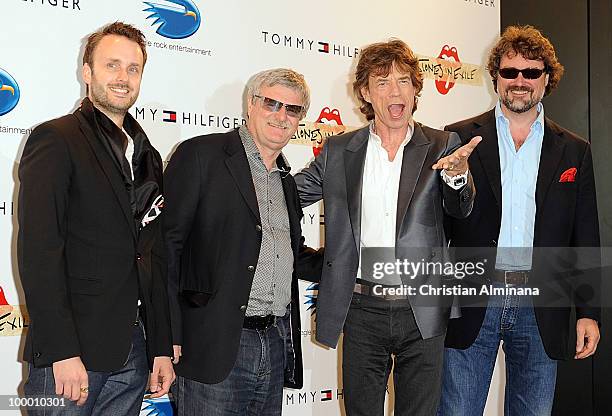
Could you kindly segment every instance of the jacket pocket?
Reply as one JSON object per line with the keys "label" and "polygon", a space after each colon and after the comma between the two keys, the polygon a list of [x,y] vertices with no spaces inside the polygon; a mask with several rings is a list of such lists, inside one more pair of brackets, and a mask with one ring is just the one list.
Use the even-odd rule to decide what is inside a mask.
{"label": "jacket pocket", "polygon": [[188,306],[193,307],[203,307],[207,305],[210,300],[213,296],[213,294],[208,292],[196,291],[183,289],[181,292],[181,296],[187,304]]}

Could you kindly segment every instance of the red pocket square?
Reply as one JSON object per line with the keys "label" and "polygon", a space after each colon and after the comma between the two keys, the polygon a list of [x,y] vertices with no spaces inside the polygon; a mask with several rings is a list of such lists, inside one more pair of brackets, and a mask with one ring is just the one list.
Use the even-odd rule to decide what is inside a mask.
{"label": "red pocket square", "polygon": [[577,171],[578,170],[574,167],[566,170],[562,173],[560,177],[559,182],[575,182],[575,178]]}

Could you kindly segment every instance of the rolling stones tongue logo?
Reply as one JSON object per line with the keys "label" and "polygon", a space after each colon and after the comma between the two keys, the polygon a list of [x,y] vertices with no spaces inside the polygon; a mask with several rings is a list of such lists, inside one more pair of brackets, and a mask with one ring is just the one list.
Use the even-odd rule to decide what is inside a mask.
{"label": "rolling stones tongue logo", "polygon": [[[321,111],[318,118],[314,123],[330,124],[343,125],[340,115],[339,109],[331,109],[328,107],[324,107]],[[317,143],[313,146],[313,151],[315,158],[319,154],[322,148],[323,142]]]}
{"label": "rolling stones tongue logo", "polygon": [[0,306],[9,305],[8,301],[7,301],[3,290],[1,286],[0,287]]}
{"label": "rolling stones tongue logo", "polygon": [[[457,49],[454,47],[449,47],[448,45],[444,45],[438,56],[439,59],[443,59],[449,61],[460,62],[458,55]],[[440,94],[445,95],[455,86],[455,82],[451,81],[452,77],[448,76],[445,78],[435,80],[435,85],[437,89]]]}

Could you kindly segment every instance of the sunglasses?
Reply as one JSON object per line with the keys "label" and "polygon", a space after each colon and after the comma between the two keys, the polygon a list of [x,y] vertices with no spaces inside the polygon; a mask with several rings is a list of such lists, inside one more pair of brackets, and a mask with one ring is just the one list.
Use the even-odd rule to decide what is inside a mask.
{"label": "sunglasses", "polygon": [[518,68],[509,67],[507,68],[500,68],[498,72],[501,77],[505,79],[516,79],[521,72],[523,78],[532,80],[540,78],[545,71],[544,69],[534,68],[516,69]]}
{"label": "sunglasses", "polygon": [[278,112],[283,107],[285,107],[287,115],[292,117],[299,118],[302,114],[304,110],[303,106],[291,104],[286,104],[279,101],[271,98],[258,95],[254,95],[255,98],[261,99],[264,107],[268,110],[272,112]]}

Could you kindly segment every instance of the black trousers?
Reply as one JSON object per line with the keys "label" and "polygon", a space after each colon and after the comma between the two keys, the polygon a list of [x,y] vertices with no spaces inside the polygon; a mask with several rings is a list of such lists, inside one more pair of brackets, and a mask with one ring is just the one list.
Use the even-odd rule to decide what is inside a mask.
{"label": "black trousers", "polygon": [[415,321],[413,313],[407,300],[386,301],[372,296],[354,294],[344,327],[343,354],[343,376],[344,402],[347,416],[372,416],[383,415],[387,383],[392,366],[395,392],[394,416],[435,416],[440,397],[444,347],[444,335],[424,340],[421,336]]}

